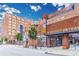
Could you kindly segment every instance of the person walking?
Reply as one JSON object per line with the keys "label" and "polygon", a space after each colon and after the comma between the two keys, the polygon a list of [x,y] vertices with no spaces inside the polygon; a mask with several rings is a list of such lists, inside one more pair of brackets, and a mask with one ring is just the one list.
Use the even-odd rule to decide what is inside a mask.
{"label": "person walking", "polygon": [[28,35],[27,34],[25,35],[26,41],[26,47],[28,47]]}
{"label": "person walking", "polygon": [[25,32],[23,39],[23,46],[24,48],[28,46],[28,36]]}

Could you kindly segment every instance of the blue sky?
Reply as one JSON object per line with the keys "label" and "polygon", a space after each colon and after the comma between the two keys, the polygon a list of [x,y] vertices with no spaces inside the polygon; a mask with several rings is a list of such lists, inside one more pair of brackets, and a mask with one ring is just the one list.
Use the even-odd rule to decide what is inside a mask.
{"label": "blue sky", "polygon": [[[60,3],[0,3],[0,28],[3,26],[1,24],[2,22],[6,12],[12,14],[17,15],[15,16],[21,17],[26,20],[34,20],[35,24],[37,21],[37,20],[42,19],[43,14],[50,14],[62,9],[67,7],[72,4]],[[0,31],[1,33],[1,28]]]}
{"label": "blue sky", "polygon": [[55,12],[56,11],[66,7],[67,6],[69,5],[67,4],[59,4],[55,3],[57,4],[53,3],[47,3],[49,4],[45,3],[1,3],[0,6],[0,20],[1,20],[5,13],[6,12],[13,14],[14,14],[21,17],[25,19],[30,19],[28,20],[33,19],[34,21],[38,21],[37,20],[42,18],[43,14],[50,14]]}

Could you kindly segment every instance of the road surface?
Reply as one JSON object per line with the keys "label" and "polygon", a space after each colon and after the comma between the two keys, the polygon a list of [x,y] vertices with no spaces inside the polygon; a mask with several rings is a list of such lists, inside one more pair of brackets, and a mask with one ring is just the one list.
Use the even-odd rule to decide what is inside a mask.
{"label": "road surface", "polygon": [[53,56],[49,54],[46,54],[42,51],[36,49],[28,48],[23,48],[18,46],[12,45],[0,45],[0,56]]}

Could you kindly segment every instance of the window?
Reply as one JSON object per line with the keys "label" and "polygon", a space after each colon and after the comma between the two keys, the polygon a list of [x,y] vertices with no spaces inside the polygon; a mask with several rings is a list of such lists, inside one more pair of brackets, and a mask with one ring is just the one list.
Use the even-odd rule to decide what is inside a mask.
{"label": "window", "polygon": [[10,26],[11,26],[11,23],[7,24]]}
{"label": "window", "polygon": [[15,22],[16,20],[17,19],[12,19],[12,22]]}
{"label": "window", "polygon": [[13,16],[13,18],[16,18],[16,16]]}
{"label": "window", "polygon": [[7,27],[10,29],[11,29],[11,26]]}
{"label": "window", "polygon": [[10,19],[8,22],[11,23]]}
{"label": "window", "polygon": [[73,31],[73,28],[71,28],[71,31]]}
{"label": "window", "polygon": [[15,33],[11,34],[14,35],[15,35]]}
{"label": "window", "polygon": [[16,29],[16,27],[12,27],[12,29]]}
{"label": "window", "polygon": [[11,17],[10,13],[8,16]]}
{"label": "window", "polygon": [[12,35],[15,35],[16,31],[14,30],[12,30]]}
{"label": "window", "polygon": [[11,18],[8,19],[11,20]]}
{"label": "window", "polygon": [[18,20],[21,20],[19,19],[21,18],[17,17]]}
{"label": "window", "polygon": [[11,32],[7,33],[10,35],[11,35]]}
{"label": "window", "polygon": [[14,27],[16,27],[16,25],[11,25]]}
{"label": "window", "polygon": [[7,30],[10,32],[11,30],[12,29]]}
{"label": "window", "polygon": [[12,33],[15,33],[15,30],[12,30]]}
{"label": "window", "polygon": [[16,24],[16,22],[12,22],[12,24]]}
{"label": "window", "polygon": [[79,27],[76,28],[79,30]]}

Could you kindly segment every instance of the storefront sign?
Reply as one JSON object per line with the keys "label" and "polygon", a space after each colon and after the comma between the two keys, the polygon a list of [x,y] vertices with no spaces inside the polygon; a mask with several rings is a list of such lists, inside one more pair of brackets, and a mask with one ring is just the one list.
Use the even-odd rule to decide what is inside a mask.
{"label": "storefront sign", "polygon": [[61,33],[72,32],[79,31],[79,27],[76,27],[72,28],[67,28],[54,31],[50,32],[46,32],[49,34]]}

